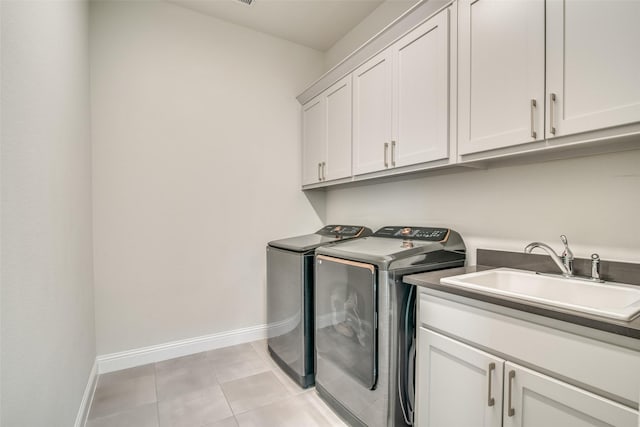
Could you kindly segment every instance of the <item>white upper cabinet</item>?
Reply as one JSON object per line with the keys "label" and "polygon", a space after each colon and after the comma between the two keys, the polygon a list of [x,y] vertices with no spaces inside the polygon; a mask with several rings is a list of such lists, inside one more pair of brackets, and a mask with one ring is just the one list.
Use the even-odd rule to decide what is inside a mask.
{"label": "white upper cabinet", "polygon": [[354,83],[354,171],[355,175],[449,158],[449,9],[445,9],[408,33],[391,46],[361,66],[353,73]]}
{"label": "white upper cabinet", "polygon": [[412,31],[402,38],[392,47],[393,59],[393,123],[391,155],[391,166],[404,166],[449,158],[449,10],[448,8]]}
{"label": "white upper cabinet", "polygon": [[391,95],[392,89],[391,70],[391,52],[387,49],[371,59],[354,71],[353,76],[353,140],[354,174],[361,174],[385,169],[390,163],[391,124],[392,112]]}
{"label": "white upper cabinet", "polygon": [[351,76],[348,76],[329,88],[325,94],[327,125],[327,155],[324,176],[324,180],[333,180],[351,176],[352,158],[352,91]]}
{"label": "white upper cabinet", "polygon": [[322,94],[307,103],[302,108],[303,145],[302,149],[303,153],[302,182],[303,185],[322,181],[322,163],[326,157],[326,116]]}
{"label": "white upper cabinet", "polygon": [[632,0],[594,1],[560,0],[547,0],[547,138],[572,134],[631,123],[640,122],[640,1]]}
{"label": "white upper cabinet", "polygon": [[[554,152],[548,148],[575,146],[577,154],[580,145],[589,152],[624,150],[635,142],[630,139],[617,137],[640,135],[640,0],[457,0],[450,3],[431,0],[422,2],[410,13],[391,26],[394,39],[386,29],[357,51],[345,63],[329,72],[297,98],[303,103],[303,187],[322,186],[324,181],[339,183],[348,178],[354,181],[439,167],[458,165],[521,153]],[[355,66],[350,75],[324,90],[324,85],[334,77],[341,77]],[[615,143],[598,145],[597,140]]]}
{"label": "white upper cabinet", "polygon": [[333,85],[315,98],[303,106],[303,185],[315,184],[323,181],[334,180],[351,176],[351,155],[352,109],[351,76],[347,76]]}
{"label": "white upper cabinet", "polygon": [[537,141],[544,140],[544,131],[545,15],[545,4],[543,0],[506,1],[502,0],[461,0],[459,4],[459,21],[458,36],[459,44],[458,140],[459,154],[468,154]]}
{"label": "white upper cabinet", "polygon": [[460,155],[479,153],[543,140],[640,122],[640,26],[637,22],[640,15],[640,0],[593,1],[573,0],[522,0],[515,1],[491,0],[459,0],[459,35],[458,150]]}

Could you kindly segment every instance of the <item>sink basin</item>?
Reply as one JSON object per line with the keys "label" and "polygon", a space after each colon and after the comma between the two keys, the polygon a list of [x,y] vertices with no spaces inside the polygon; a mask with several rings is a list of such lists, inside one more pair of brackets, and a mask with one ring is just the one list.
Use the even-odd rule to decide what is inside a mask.
{"label": "sink basin", "polygon": [[490,270],[445,278],[441,279],[441,283],[475,290],[483,293],[501,295],[594,315],[612,319],[628,321],[640,314],[640,286],[627,285],[611,282],[600,283],[542,275],[528,271],[504,268]]}

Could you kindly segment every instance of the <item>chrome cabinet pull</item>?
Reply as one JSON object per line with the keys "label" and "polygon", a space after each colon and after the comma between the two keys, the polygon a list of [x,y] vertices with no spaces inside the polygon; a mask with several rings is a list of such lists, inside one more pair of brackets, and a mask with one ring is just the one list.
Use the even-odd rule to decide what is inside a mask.
{"label": "chrome cabinet pull", "polygon": [[554,125],[554,117],[555,115],[554,108],[556,100],[556,94],[551,92],[550,97],[550,132],[553,136],[554,135],[556,134],[556,129]]}
{"label": "chrome cabinet pull", "polygon": [[514,416],[515,412],[514,408],[512,406],[512,384],[513,380],[515,377],[515,371],[513,370],[509,372],[508,379],[508,416],[510,417]]}
{"label": "chrome cabinet pull", "polygon": [[391,141],[391,164],[394,168],[396,165],[395,158],[396,142],[397,141]]}
{"label": "chrome cabinet pull", "polygon": [[531,125],[531,137],[535,139],[537,138],[537,134],[535,130],[535,126],[534,121],[535,110],[537,106],[537,103],[535,99],[531,99],[531,119],[530,117]]}
{"label": "chrome cabinet pull", "polygon": [[321,163],[318,163],[318,181],[322,181],[321,170]]}
{"label": "chrome cabinet pull", "polygon": [[326,179],[326,162],[323,162],[321,163],[322,167],[322,180],[325,181]]}
{"label": "chrome cabinet pull", "polygon": [[495,370],[496,366],[493,362],[489,364],[488,369],[488,406],[490,407],[494,406],[495,402],[495,400],[492,396],[492,372]]}
{"label": "chrome cabinet pull", "polygon": [[388,153],[389,143],[384,143],[384,165],[386,169],[389,166],[388,161]]}

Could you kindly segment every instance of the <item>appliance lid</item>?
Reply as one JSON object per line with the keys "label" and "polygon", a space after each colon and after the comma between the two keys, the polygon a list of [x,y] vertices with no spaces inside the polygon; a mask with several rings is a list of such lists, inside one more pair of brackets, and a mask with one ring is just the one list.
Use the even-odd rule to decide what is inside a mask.
{"label": "appliance lid", "polygon": [[463,262],[466,258],[466,248],[460,235],[453,230],[445,228],[425,227],[387,226],[380,229],[371,236],[347,242],[331,247],[318,248],[317,253],[339,258],[367,262],[378,265],[381,269],[423,267],[427,264],[440,265],[455,262]]}
{"label": "appliance lid", "polygon": [[272,247],[297,252],[305,252],[313,250],[318,247],[370,235],[373,232],[368,228],[363,226],[345,225],[327,225],[316,232],[312,234],[304,235],[277,240],[269,242],[268,245]]}

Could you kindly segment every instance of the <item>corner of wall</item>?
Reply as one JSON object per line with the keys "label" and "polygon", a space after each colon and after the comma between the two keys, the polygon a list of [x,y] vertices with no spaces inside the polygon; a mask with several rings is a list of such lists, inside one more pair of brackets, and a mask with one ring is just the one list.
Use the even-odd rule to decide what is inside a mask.
{"label": "corner of wall", "polygon": [[74,427],[84,427],[86,423],[97,385],[98,373],[98,364],[97,359],[94,362],[87,381],[87,385],[86,385],[74,424]]}

